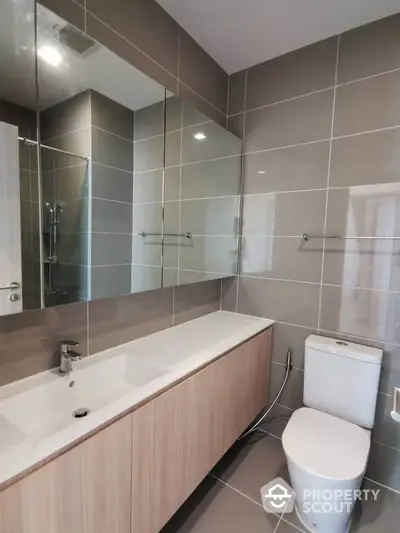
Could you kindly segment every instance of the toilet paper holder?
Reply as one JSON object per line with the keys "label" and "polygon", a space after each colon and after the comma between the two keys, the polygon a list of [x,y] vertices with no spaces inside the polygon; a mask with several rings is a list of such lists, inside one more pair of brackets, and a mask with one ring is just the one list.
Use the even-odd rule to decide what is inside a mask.
{"label": "toilet paper holder", "polygon": [[393,403],[393,410],[392,408],[391,415],[392,419],[399,423],[400,423],[400,388],[395,388],[394,390]]}

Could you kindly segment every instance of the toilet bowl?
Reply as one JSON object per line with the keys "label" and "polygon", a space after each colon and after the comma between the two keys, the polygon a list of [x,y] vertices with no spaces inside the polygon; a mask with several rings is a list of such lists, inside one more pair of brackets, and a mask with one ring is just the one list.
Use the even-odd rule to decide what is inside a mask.
{"label": "toilet bowl", "polygon": [[371,431],[374,421],[382,358],[382,350],[311,334],[306,340],[305,353],[303,407],[293,413],[282,435],[282,443],[287,462],[292,487],[296,494],[296,511],[303,525],[312,533],[346,533],[349,527],[355,502],[361,495],[359,491],[366,469],[370,449]]}
{"label": "toilet bowl", "polygon": [[333,416],[310,408],[302,408],[294,412],[282,435],[282,442],[287,461],[292,487],[296,494],[296,511],[300,520],[309,531],[325,533],[344,533],[348,528],[356,497],[356,491],[360,489],[367,463],[370,447],[370,432],[356,425]]}

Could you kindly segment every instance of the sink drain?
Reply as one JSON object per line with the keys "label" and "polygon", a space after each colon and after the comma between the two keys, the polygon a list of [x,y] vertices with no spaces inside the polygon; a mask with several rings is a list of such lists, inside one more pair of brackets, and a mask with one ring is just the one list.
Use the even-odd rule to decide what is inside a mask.
{"label": "sink drain", "polygon": [[85,417],[89,414],[90,410],[87,408],[79,408],[73,412],[73,417],[76,418],[81,418]]}

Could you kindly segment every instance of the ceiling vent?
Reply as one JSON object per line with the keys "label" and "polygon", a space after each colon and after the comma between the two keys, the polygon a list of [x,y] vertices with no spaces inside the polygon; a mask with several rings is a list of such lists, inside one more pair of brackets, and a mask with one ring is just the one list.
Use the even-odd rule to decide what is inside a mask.
{"label": "ceiling vent", "polygon": [[68,24],[60,29],[55,28],[59,35],[57,35],[59,43],[66,47],[77,55],[83,58],[87,57],[96,51],[101,46],[92,39],[85,34],[78,30],[73,26]]}

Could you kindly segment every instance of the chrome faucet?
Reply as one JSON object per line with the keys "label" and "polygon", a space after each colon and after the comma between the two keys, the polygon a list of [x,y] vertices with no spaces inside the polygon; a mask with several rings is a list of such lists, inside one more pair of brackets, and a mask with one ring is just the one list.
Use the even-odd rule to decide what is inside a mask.
{"label": "chrome faucet", "polygon": [[61,374],[69,375],[73,369],[72,363],[78,361],[82,360],[82,354],[72,349],[78,347],[80,343],[73,341],[62,341],[60,346],[61,354],[61,362],[59,370]]}

